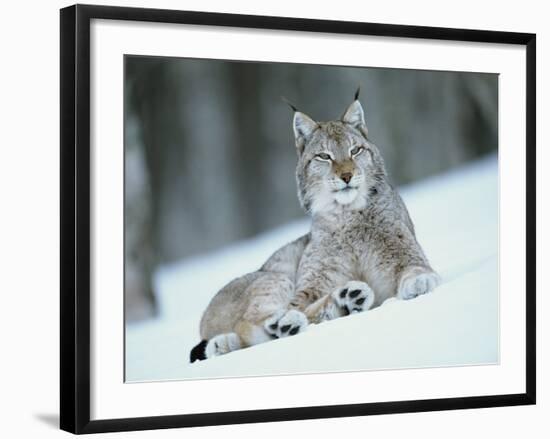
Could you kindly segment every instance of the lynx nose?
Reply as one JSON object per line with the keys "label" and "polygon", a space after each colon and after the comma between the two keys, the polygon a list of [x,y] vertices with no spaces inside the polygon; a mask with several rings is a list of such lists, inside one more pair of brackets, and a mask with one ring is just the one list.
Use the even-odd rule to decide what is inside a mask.
{"label": "lynx nose", "polygon": [[350,172],[345,172],[340,175],[340,178],[347,184],[349,183],[352,177],[352,173]]}

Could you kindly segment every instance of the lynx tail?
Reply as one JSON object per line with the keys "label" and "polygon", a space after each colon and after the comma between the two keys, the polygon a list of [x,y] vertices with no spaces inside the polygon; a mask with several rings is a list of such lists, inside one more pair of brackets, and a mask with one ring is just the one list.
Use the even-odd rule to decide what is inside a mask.
{"label": "lynx tail", "polygon": [[207,340],[203,340],[199,343],[191,350],[190,355],[190,362],[192,363],[198,360],[205,360],[206,358],[205,353],[205,349],[207,344]]}

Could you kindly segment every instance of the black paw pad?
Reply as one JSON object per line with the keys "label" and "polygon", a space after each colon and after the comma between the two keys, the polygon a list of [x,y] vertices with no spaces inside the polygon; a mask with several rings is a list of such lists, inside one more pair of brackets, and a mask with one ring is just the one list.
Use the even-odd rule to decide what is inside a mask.
{"label": "black paw pad", "polygon": [[361,290],[354,290],[349,293],[349,295],[352,299],[353,298],[357,297],[361,292]]}
{"label": "black paw pad", "polygon": [[281,331],[284,333],[286,333],[291,327],[291,325],[285,325],[281,327]]}
{"label": "black paw pad", "polygon": [[342,290],[339,295],[341,297],[339,298],[344,298],[348,292],[348,289],[346,288]]}
{"label": "black paw pad", "polygon": [[360,298],[356,300],[355,303],[356,305],[360,305],[364,303],[365,299],[366,298]]}
{"label": "black paw pad", "polygon": [[300,328],[297,326],[295,327],[294,327],[290,330],[289,335],[294,335],[298,333]]}

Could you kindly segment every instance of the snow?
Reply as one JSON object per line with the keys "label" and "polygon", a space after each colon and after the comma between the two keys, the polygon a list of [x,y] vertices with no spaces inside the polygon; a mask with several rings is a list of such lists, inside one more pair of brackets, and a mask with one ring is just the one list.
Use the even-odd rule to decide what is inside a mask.
{"label": "snow", "polygon": [[249,240],[237,243],[217,251],[160,268],[155,277],[159,302],[159,318],[129,325],[126,329],[126,381],[148,381],[364,370],[492,364],[499,361],[498,314],[498,161],[493,155],[443,175],[433,177],[399,189],[415,224],[418,238],[434,268],[442,277],[443,282],[434,293],[409,301],[389,300],[380,307],[367,312],[308,327],[307,331],[294,337],[276,340],[205,361],[189,364],[189,350],[199,341],[198,328],[201,314],[216,291],[233,278],[256,269],[279,247],[306,232],[309,226],[307,219],[288,224]]}

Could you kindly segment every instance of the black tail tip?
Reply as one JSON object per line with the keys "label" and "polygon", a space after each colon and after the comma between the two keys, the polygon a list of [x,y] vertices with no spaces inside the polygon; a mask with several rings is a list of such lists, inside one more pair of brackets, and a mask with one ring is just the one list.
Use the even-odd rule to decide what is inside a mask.
{"label": "black tail tip", "polygon": [[203,340],[199,343],[191,350],[190,355],[190,362],[192,363],[198,360],[198,361],[205,360],[206,358],[205,353],[205,349],[207,344],[207,340]]}

